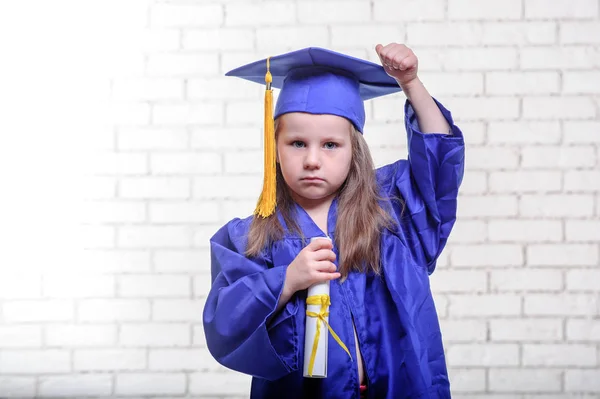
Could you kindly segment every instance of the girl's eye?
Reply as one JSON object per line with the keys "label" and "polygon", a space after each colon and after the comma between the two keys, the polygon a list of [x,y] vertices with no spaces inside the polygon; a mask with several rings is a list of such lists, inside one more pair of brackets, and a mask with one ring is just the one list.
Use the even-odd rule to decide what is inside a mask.
{"label": "girl's eye", "polygon": [[296,147],[297,148],[303,148],[305,146],[304,142],[300,141],[297,140],[297,141],[292,142],[292,146]]}
{"label": "girl's eye", "polygon": [[324,143],[326,144],[324,145],[326,149],[333,149],[337,147],[337,144],[332,142],[326,142],[328,143]]}

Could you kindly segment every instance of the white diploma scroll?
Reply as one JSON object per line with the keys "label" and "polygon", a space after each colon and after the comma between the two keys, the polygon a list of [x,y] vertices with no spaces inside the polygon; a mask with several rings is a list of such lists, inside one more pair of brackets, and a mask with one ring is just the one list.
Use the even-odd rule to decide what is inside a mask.
{"label": "white diploma scroll", "polygon": [[[313,297],[327,298],[326,306],[320,302],[317,304],[306,304],[307,311],[305,327],[304,366],[303,373],[304,377],[313,378],[327,378],[328,348],[328,325],[314,315],[320,314],[328,324],[329,319],[329,315],[323,315],[324,311],[328,314],[329,310],[330,281],[321,283],[315,284],[308,288],[307,299]],[[313,237],[311,242],[317,239],[325,239],[332,240],[328,237]],[[313,357],[313,353],[315,345],[315,338],[318,334],[316,350]],[[311,359],[315,360],[311,364]],[[309,313],[313,314],[310,317]]]}

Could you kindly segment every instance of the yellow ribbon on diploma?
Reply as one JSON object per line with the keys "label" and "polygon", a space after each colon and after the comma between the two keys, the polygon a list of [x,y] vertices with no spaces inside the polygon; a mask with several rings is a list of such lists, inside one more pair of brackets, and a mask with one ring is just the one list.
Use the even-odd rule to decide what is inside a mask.
{"label": "yellow ribbon on diploma", "polygon": [[345,345],[334,331],[326,320],[325,317],[329,315],[328,308],[331,303],[329,295],[323,294],[325,295],[316,295],[308,297],[306,301],[306,305],[320,305],[321,307],[319,313],[313,312],[306,310],[306,316],[317,318],[317,326],[308,368],[308,373],[311,377],[312,375],[320,334],[321,321],[325,324],[338,344],[346,351],[352,360],[350,352]]}

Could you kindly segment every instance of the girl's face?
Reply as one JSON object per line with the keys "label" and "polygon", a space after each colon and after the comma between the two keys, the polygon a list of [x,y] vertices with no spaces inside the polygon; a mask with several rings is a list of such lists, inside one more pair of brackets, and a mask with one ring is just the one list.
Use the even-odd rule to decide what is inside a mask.
{"label": "girl's face", "polygon": [[277,142],[278,161],[285,181],[290,189],[295,200],[301,205],[309,205],[331,200],[345,181],[349,171],[352,157],[351,134],[351,123],[345,118],[333,115],[317,115],[305,113],[289,113],[282,115],[279,119]]}

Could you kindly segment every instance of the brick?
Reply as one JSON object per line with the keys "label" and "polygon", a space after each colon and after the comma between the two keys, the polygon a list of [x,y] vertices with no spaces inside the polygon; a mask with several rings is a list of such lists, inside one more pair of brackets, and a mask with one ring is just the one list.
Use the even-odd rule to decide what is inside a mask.
{"label": "brick", "polygon": [[563,74],[563,92],[567,94],[596,94],[600,93],[600,72],[592,71],[579,72],[565,71]]}
{"label": "brick", "polygon": [[590,118],[595,117],[596,110],[592,100],[588,98],[578,97],[569,97],[563,96],[561,97],[527,97],[523,98],[523,117],[534,119],[557,119],[558,114],[562,118]]}
{"label": "brick", "polygon": [[563,236],[562,222],[558,221],[520,220],[490,220],[488,223],[489,241],[508,242],[512,241],[529,242],[557,242],[562,240]]}
{"label": "brick", "polygon": [[258,28],[256,33],[257,39],[257,47],[259,51],[280,52],[289,51],[312,46],[317,47],[330,47],[330,34],[328,28],[324,26],[305,27],[297,26],[285,27]]}
{"label": "brick", "polygon": [[142,78],[124,78],[122,79],[115,79],[112,83],[112,98],[123,101],[139,101],[170,100],[181,100],[183,97],[183,81],[180,79],[169,79],[165,78],[161,79],[153,78],[154,79]]}
{"label": "brick", "polygon": [[61,322],[73,320],[73,301],[69,300],[55,300],[46,299],[42,300],[22,300],[4,301],[2,311],[3,321],[7,323],[30,322]]}
{"label": "brick", "polygon": [[377,44],[384,38],[401,38],[405,36],[402,25],[396,24],[377,24],[377,29],[373,29],[373,25],[365,25],[356,24],[352,25],[331,26],[331,46],[338,48],[360,48],[362,47],[374,49]]}
{"label": "brick", "polygon": [[580,370],[574,369],[565,371],[565,391],[570,392],[594,392],[596,393],[600,391],[600,370]]}
{"label": "brick", "polygon": [[240,29],[230,28],[226,29],[220,28],[213,29],[191,30],[184,31],[182,43],[185,50],[191,50],[235,51],[236,50],[249,51],[253,50],[255,38],[254,30],[250,29]]}
{"label": "brick", "polygon": [[115,197],[116,193],[117,179],[114,177],[107,177],[87,176],[82,181],[80,188],[82,199],[86,200],[91,199],[110,199]]}
{"label": "brick", "polygon": [[191,300],[187,299],[183,300],[169,300],[155,299],[154,303],[152,316],[153,320],[162,321],[195,321],[202,322],[202,301],[198,300]]}
{"label": "brick", "polygon": [[194,235],[193,239],[194,247],[209,248],[210,245],[209,241],[212,236],[223,226],[220,225],[202,225],[204,226],[199,226],[194,229]]}
{"label": "brick", "polygon": [[525,2],[525,17],[529,19],[539,18],[550,19],[574,18],[591,19],[598,16],[598,2],[594,0],[584,0],[573,2],[566,0],[560,0],[553,2],[551,7],[543,0],[529,0]]}
{"label": "brick", "polygon": [[564,121],[564,142],[568,144],[573,143],[577,144],[582,143],[600,143],[600,121]]}
{"label": "brick", "polygon": [[111,346],[116,343],[116,337],[117,325],[81,325],[69,324],[67,325],[49,325],[45,327],[45,341],[46,345],[51,346],[86,347]]}
{"label": "brick", "polygon": [[213,102],[204,102],[200,103],[170,104],[153,105],[152,123],[156,125],[216,125],[221,124],[224,119],[224,108],[221,103]]}
{"label": "brick", "polygon": [[448,18],[452,20],[495,19],[511,20],[521,19],[522,15],[522,4],[521,0],[511,0],[500,3],[474,3],[467,0],[448,0]]}
{"label": "brick", "polygon": [[141,272],[150,270],[150,254],[148,250],[134,250],[130,251],[120,250],[116,251],[96,250],[86,250],[84,257],[85,270],[91,272],[121,272],[125,273],[132,272]]}
{"label": "brick", "polygon": [[150,22],[152,26],[175,27],[198,26],[219,26],[223,23],[224,15],[223,6],[218,4],[196,5],[160,4],[156,4],[151,7]]}
{"label": "brick", "polygon": [[116,393],[119,395],[143,395],[170,394],[177,395],[186,393],[186,375],[182,373],[137,373],[135,374],[121,374],[116,376]]}
{"label": "brick", "polygon": [[190,343],[190,329],[188,323],[171,323],[169,324],[161,323],[122,325],[120,333],[119,342],[120,346],[141,347],[149,346],[154,347],[187,347]]}
{"label": "brick", "polygon": [[54,298],[73,298],[96,297],[114,297],[115,293],[115,280],[114,276],[110,276],[98,274],[77,275],[72,273],[67,274],[58,273],[44,276],[43,287],[43,292],[45,297]]}
{"label": "brick", "polygon": [[532,244],[527,247],[527,259],[529,265],[548,266],[595,266],[598,262],[598,250],[597,246],[589,244]]}
{"label": "brick", "polygon": [[262,102],[254,101],[228,101],[225,108],[225,121],[227,125],[234,126],[262,126],[264,122],[264,110]]}
{"label": "brick", "polygon": [[454,295],[450,296],[449,314],[454,317],[470,317],[493,316],[513,316],[521,314],[521,298],[513,295],[493,295],[488,294],[484,295]]}
{"label": "brick", "polygon": [[114,248],[116,232],[114,226],[88,225],[84,225],[80,227],[81,236],[80,237],[83,248],[87,249],[104,248]]}
{"label": "brick", "polygon": [[189,349],[151,349],[149,355],[149,369],[155,371],[161,371],[165,370],[170,371],[197,371],[201,370],[208,371],[215,371],[221,369],[221,367],[212,356],[206,348],[194,349]]}
{"label": "brick", "polygon": [[440,319],[447,319],[448,317],[448,308],[449,300],[447,295],[442,294],[434,292],[433,291],[433,295],[435,306],[436,306],[436,310]]}
{"label": "brick", "polygon": [[203,372],[190,374],[189,391],[192,394],[232,395],[246,395],[250,390],[251,376],[230,371],[222,372]]}
{"label": "brick", "polygon": [[559,121],[542,121],[538,122],[530,121],[490,121],[488,128],[488,140],[490,144],[540,144],[559,143],[561,139],[561,130]]}
{"label": "brick", "polygon": [[240,127],[227,127],[223,128],[216,128],[209,131],[197,129],[192,129],[191,138],[191,144],[192,148],[199,148],[204,150],[215,149],[226,149],[230,150],[243,148],[244,149],[260,149],[262,145],[262,132],[262,128],[254,127],[250,128]]}
{"label": "brick", "polygon": [[584,319],[568,319],[566,323],[566,341],[586,342],[595,341],[600,343],[600,320],[586,318]]}
{"label": "brick", "polygon": [[523,264],[523,252],[520,245],[510,244],[487,244],[485,245],[453,245],[450,255],[451,265],[454,267],[491,267],[520,266]]}
{"label": "brick", "polygon": [[576,171],[565,171],[565,181],[564,185],[566,191],[572,191],[595,192],[600,191],[600,182],[599,173],[597,170],[593,170],[588,171],[584,170],[580,170]]}
{"label": "brick", "polygon": [[111,126],[97,126],[86,129],[86,139],[85,143],[82,143],[84,149],[91,153],[95,152],[110,151],[114,151],[115,147],[114,146],[115,142],[114,135],[115,128]]}
{"label": "brick", "polygon": [[552,44],[556,43],[556,22],[542,22],[532,21],[514,22],[510,21],[490,22],[487,21],[482,23],[483,31],[482,29],[481,43],[485,45],[517,45],[521,46],[530,45]]}
{"label": "brick", "polygon": [[176,226],[145,226],[141,227],[119,227],[118,244],[119,248],[144,248],[148,247],[157,248],[184,248],[189,247],[191,238],[188,229],[184,226],[180,227]]}
{"label": "brick", "polygon": [[480,271],[459,271],[457,270],[445,271],[440,270],[435,273],[435,277],[432,276],[431,281],[432,290],[445,293],[458,292],[469,292],[467,293],[484,292],[487,290],[487,273]]}
{"label": "brick", "polygon": [[113,125],[134,125],[147,124],[150,120],[150,106],[147,104],[131,102],[115,101],[111,101],[110,105],[108,106],[106,123]]}
{"label": "brick", "polygon": [[103,300],[100,299],[96,300],[86,300],[80,301],[78,308],[77,321],[98,322],[134,321],[140,321],[149,320],[150,316],[150,302],[147,300],[135,300],[119,299]]}
{"label": "brick", "polygon": [[406,27],[407,41],[412,46],[451,46],[460,43],[464,46],[469,46],[480,45],[482,41],[483,28],[481,24],[471,23],[441,22],[435,22],[431,23],[425,22],[417,22],[413,23],[408,23]]}
{"label": "brick", "polygon": [[583,147],[526,147],[522,149],[522,161],[521,165],[525,168],[560,168],[564,169],[568,168],[593,167],[596,163],[596,157],[594,148]]}
{"label": "brick", "polygon": [[526,269],[509,269],[511,270],[491,271],[491,289],[493,292],[532,291],[562,291],[563,283],[562,273],[560,271],[548,270]]}
{"label": "brick", "polygon": [[222,220],[230,220],[236,217],[241,217],[245,215],[251,215],[255,209],[257,200],[237,200],[221,201],[222,211]]}
{"label": "brick", "polygon": [[490,336],[491,341],[508,342],[523,342],[556,341],[562,341],[563,337],[563,324],[562,319],[552,319],[546,318],[540,319],[536,318],[514,319],[501,318],[503,319],[493,319],[489,321]]}
{"label": "brick", "polygon": [[154,77],[161,77],[165,76],[172,77],[204,76],[211,75],[219,75],[219,58],[217,53],[192,54],[186,53],[156,53],[148,55],[147,68],[148,75]]}
{"label": "brick", "polygon": [[487,343],[483,344],[453,344],[446,348],[448,363],[458,367],[465,366],[515,366],[519,364],[519,346],[516,344],[492,344]]}
{"label": "brick", "polygon": [[[559,218],[564,217],[583,217],[593,215],[593,195],[561,194],[533,195],[525,194],[521,196],[519,204],[519,215],[526,217]],[[567,223],[567,239],[572,234],[578,234],[571,231],[569,234],[569,223]]]}
{"label": "brick", "polygon": [[565,21],[560,23],[560,43],[565,44],[600,44],[600,23],[596,21],[592,21],[588,22],[584,21],[573,22]]}
{"label": "brick", "polygon": [[225,26],[249,26],[253,27],[258,26],[291,25],[296,22],[297,8],[296,3],[269,1],[265,1],[258,3],[247,3],[243,2],[235,3],[229,3],[225,5]]}
{"label": "brick", "polygon": [[474,172],[469,172],[464,175],[463,180],[460,187],[460,194],[481,194],[488,191],[487,190],[488,185],[487,180],[487,173],[482,171],[472,171]]}
{"label": "brick", "polygon": [[490,169],[494,170],[501,169],[515,169],[519,163],[519,149],[507,147],[493,147],[486,146],[482,147],[473,147],[469,149],[469,154],[468,167],[471,169],[482,169],[486,170]]}
{"label": "brick", "polygon": [[63,350],[4,350],[0,359],[0,375],[15,374],[31,374],[52,373],[71,372],[70,361],[70,356],[69,351]]}
{"label": "brick", "polygon": [[209,174],[220,173],[222,169],[221,165],[222,163],[220,154],[207,152],[205,153],[182,153],[160,154],[151,154],[150,159],[150,165],[151,173],[155,175],[167,174],[174,175],[188,175]]}
{"label": "brick", "polygon": [[490,369],[489,374],[489,390],[493,392],[533,392],[537,393],[550,392],[561,392],[561,370],[541,369]]}
{"label": "brick", "polygon": [[106,152],[102,153],[91,154],[86,161],[86,173],[93,174],[110,174],[115,175],[144,174],[148,171],[146,158],[147,158],[145,154],[137,154],[117,153]]}
{"label": "brick", "polygon": [[188,145],[188,132],[183,128],[168,128],[146,127],[125,127],[118,129],[117,138],[117,148],[121,150],[179,150],[186,149]]}
{"label": "brick", "polygon": [[213,199],[217,198],[232,199],[258,199],[262,186],[262,175],[247,175],[245,176],[215,176],[199,177],[194,179],[193,194],[193,199]]}
{"label": "brick", "polygon": [[0,273],[0,298],[11,299],[33,299],[40,298],[42,293],[42,275],[35,273],[21,273],[14,271]]}
{"label": "brick", "polygon": [[525,315],[544,316],[571,316],[593,315],[597,314],[598,301],[595,296],[583,294],[563,294],[559,295],[553,294],[528,294],[525,298],[524,308]]}
{"label": "brick", "polygon": [[35,395],[37,384],[36,385],[37,377],[26,377],[16,376],[4,376],[0,377],[0,390],[7,398],[14,397],[34,397]]}
{"label": "brick", "polygon": [[119,295],[123,297],[150,297],[154,298],[167,297],[184,297],[189,296],[190,288],[190,281],[188,276],[168,275],[128,275],[119,277]]}
{"label": "brick", "polygon": [[194,100],[234,100],[238,99],[247,100],[251,100],[260,103],[263,101],[264,93],[264,86],[260,87],[254,83],[242,80],[232,77],[213,77],[211,78],[193,78],[187,80],[187,99]]}
{"label": "brick", "polygon": [[584,46],[565,46],[549,47],[524,47],[519,50],[521,55],[520,62],[521,69],[527,70],[530,69],[540,70],[549,69],[555,70],[584,69],[591,69],[600,64],[600,53],[592,47]]}
{"label": "brick", "polygon": [[[386,124],[390,124],[390,122],[398,122],[393,125],[399,125],[404,122],[404,115],[403,110],[405,99],[401,96],[395,95],[397,96],[389,96],[386,98],[380,98],[373,102],[373,121],[385,121]],[[368,122],[367,120],[367,126],[370,126]],[[400,137],[404,138],[405,134]]]}
{"label": "brick", "polygon": [[203,326],[193,326],[193,345],[195,346],[206,347],[206,340]]}
{"label": "brick", "polygon": [[146,369],[147,365],[146,358],[146,349],[135,350],[131,349],[105,349],[95,350],[87,349],[85,350],[74,350],[74,369],[77,371],[129,371]]}
{"label": "brick", "polygon": [[486,341],[487,327],[485,320],[444,320],[440,322],[444,342],[460,342],[469,343]]}
{"label": "brick", "polygon": [[377,148],[385,149],[390,148],[397,149],[398,156],[406,154],[407,139],[404,133],[404,128],[399,126],[400,124],[381,123],[373,119],[366,129],[367,129],[364,135],[365,142],[366,140],[373,157],[373,151]]}
{"label": "brick", "polygon": [[127,223],[144,222],[146,219],[146,204],[139,202],[94,201],[85,201],[82,205],[82,216],[81,220],[86,223]]}
{"label": "brick", "polygon": [[566,286],[567,290],[572,291],[581,291],[600,292],[600,271],[596,270],[570,270],[566,272]]}
{"label": "brick", "polygon": [[584,367],[595,366],[597,363],[596,347],[589,345],[563,344],[525,344],[523,347],[523,366],[570,367]]}
{"label": "brick", "polygon": [[[302,24],[309,25],[318,24],[329,25],[348,23],[362,23],[371,13],[371,4],[362,0],[358,1],[330,1],[326,2],[320,1],[309,1],[297,2],[298,21]],[[339,11],[344,10],[344,12]]]}
{"label": "brick", "polygon": [[263,151],[245,151],[243,152],[229,152],[224,155],[224,171],[228,174],[260,174],[263,172],[264,158]]}
{"label": "brick", "polygon": [[149,215],[151,222],[156,223],[212,223],[220,221],[220,209],[219,204],[212,202],[180,202],[178,203],[158,203],[150,204]]}
{"label": "brick", "polygon": [[461,369],[454,367],[448,370],[449,374],[449,380],[452,381],[452,391],[458,393],[464,392],[469,393],[481,391],[485,391],[486,387],[486,374],[484,369]]}
{"label": "brick", "polygon": [[561,190],[561,173],[554,171],[528,171],[518,170],[516,171],[505,171],[491,172],[489,177],[490,187],[490,191],[496,193],[529,193],[557,191]]}
{"label": "brick", "polygon": [[462,219],[476,217],[491,217],[512,216],[516,216],[518,212],[518,204],[516,196],[504,196],[500,195],[490,196],[468,196],[464,195],[459,197],[458,202],[458,219]]}
{"label": "brick", "polygon": [[387,0],[372,3],[373,11],[373,19],[377,22],[391,22],[396,23],[402,21],[440,21],[445,19],[445,1],[439,0],[407,0],[401,3]]}
{"label": "brick", "polygon": [[155,28],[153,29],[145,29],[138,33],[138,34],[135,38],[140,49],[146,52],[152,52],[171,51],[179,49],[180,45],[180,32],[176,29],[168,29]]}
{"label": "brick", "polygon": [[493,95],[526,94],[524,95],[543,94],[554,94],[559,92],[560,78],[558,72],[541,72],[490,72],[486,73],[486,93]]}
{"label": "brick", "polygon": [[519,99],[515,97],[481,97],[477,98],[453,98],[450,102],[454,114],[459,115],[465,120],[473,120],[486,119],[493,120],[519,117]]}
{"label": "brick", "polygon": [[[0,348],[21,348],[42,347],[42,326],[10,325],[2,325],[0,328]],[[2,385],[0,381],[0,386]]]}
{"label": "brick", "polygon": [[211,287],[211,274],[207,269],[207,271],[198,275],[194,276],[194,296],[197,297],[205,298],[207,297]]}
{"label": "brick", "polygon": [[450,236],[449,242],[454,243],[475,243],[487,241],[487,234],[485,222],[472,220],[461,220],[456,223],[453,228],[451,238]]}
{"label": "brick", "polygon": [[203,264],[210,264],[210,254],[205,250],[157,250],[154,256],[154,270],[158,272],[168,272],[172,273],[181,272],[198,272],[204,270]]}
{"label": "brick", "polygon": [[187,199],[190,195],[190,182],[188,178],[174,177],[146,177],[126,178],[120,179],[119,190],[119,196],[123,198],[134,199]]}
{"label": "brick", "polygon": [[112,382],[113,378],[111,375],[64,375],[60,376],[45,376],[40,379],[38,394],[41,397],[78,397],[94,395],[98,395],[107,396],[111,394],[113,386]]}
{"label": "brick", "polygon": [[566,220],[566,238],[568,242],[577,241],[600,242],[600,221],[596,220]]}

